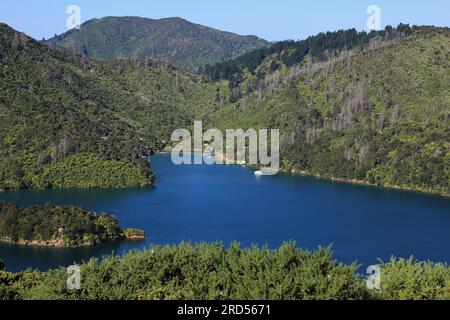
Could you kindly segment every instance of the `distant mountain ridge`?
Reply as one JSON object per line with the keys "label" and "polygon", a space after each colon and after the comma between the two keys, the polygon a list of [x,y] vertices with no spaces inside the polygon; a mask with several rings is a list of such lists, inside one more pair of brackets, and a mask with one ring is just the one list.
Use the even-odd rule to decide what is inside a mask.
{"label": "distant mountain ridge", "polygon": [[190,22],[181,18],[166,18],[157,20],[137,17],[106,17],[104,18],[90,20],[83,24],[80,30],[74,29],[45,42],[50,45],[64,48],[72,52],[80,54],[90,58],[105,60],[122,59],[154,59],[163,60],[179,68],[191,71],[195,71],[204,65],[228,60],[236,57],[251,50],[269,45],[267,41],[254,36],[243,36],[228,32],[221,31]]}

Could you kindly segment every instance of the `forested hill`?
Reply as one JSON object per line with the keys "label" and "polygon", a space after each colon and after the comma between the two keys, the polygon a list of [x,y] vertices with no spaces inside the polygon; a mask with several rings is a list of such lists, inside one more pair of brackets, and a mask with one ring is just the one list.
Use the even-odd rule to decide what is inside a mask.
{"label": "forested hill", "polygon": [[406,24],[401,24],[396,28],[389,26],[383,30],[367,32],[365,31],[359,32],[355,29],[341,30],[333,32],[320,33],[317,35],[311,36],[304,40],[296,41],[291,40],[278,42],[272,45],[256,49],[248,52],[234,59],[206,66],[200,70],[206,74],[214,81],[221,80],[229,80],[231,84],[241,83],[244,70],[254,73],[258,68],[258,77],[263,77],[262,70],[259,66],[268,58],[277,54],[280,63],[273,61],[269,69],[272,72],[278,70],[283,66],[290,67],[303,61],[307,55],[316,60],[323,61],[328,59],[335,54],[344,50],[349,50],[367,45],[370,42],[380,38],[384,40],[404,38],[412,34],[417,29],[416,25],[412,27]]}
{"label": "forested hill", "polygon": [[0,242],[14,243],[18,244],[27,245],[61,247],[92,246],[106,242],[110,242],[125,239],[143,239],[145,236],[144,231],[136,229],[121,229],[117,220],[111,216],[105,214],[97,215],[96,213],[87,211],[82,208],[70,206],[57,206],[49,204],[42,206],[33,206],[26,208],[19,208],[16,204],[8,203],[0,203]]}
{"label": "forested hill", "polygon": [[167,139],[175,128],[186,125],[189,117],[181,112],[180,105],[185,105],[184,96],[196,96],[190,91],[193,84],[190,78],[171,68],[159,63],[97,62],[50,48],[0,23],[0,190],[30,187],[38,188],[51,187],[123,187],[149,185],[151,178],[146,159],[150,151],[158,146],[159,141]]}
{"label": "forested hill", "polygon": [[370,34],[358,33],[353,30],[322,34],[304,41],[278,44],[266,50],[257,50],[235,60],[208,68],[209,77],[221,84],[216,96],[217,113],[205,116],[211,127],[230,128],[280,128],[282,136],[282,155],[285,169],[327,177],[361,181],[369,183],[450,194],[450,127],[448,123],[450,108],[450,30],[445,28],[400,26],[396,29],[389,27],[384,31]]}
{"label": "forested hill", "polygon": [[211,63],[219,62],[236,57],[250,50],[268,45],[268,42],[253,36],[243,36],[217,30],[189,22],[180,18],[169,18],[157,20],[135,17],[106,17],[101,19],[93,19],[83,24],[80,30],[75,29],[46,41],[51,45],[59,46],[88,57],[99,59],[160,59],[180,68],[192,71],[196,71],[199,67]]}
{"label": "forested hill", "polygon": [[196,120],[204,120],[204,128],[277,128],[281,130],[283,166],[287,170],[375,184],[450,194],[450,127],[448,123],[450,108],[450,30],[443,28],[401,26],[370,34],[358,33],[353,30],[321,34],[306,41],[277,44],[267,50],[257,50],[241,58],[209,69],[212,74],[196,77],[164,64],[148,60],[122,61],[97,61],[58,50],[33,40],[5,25],[0,25],[0,189],[16,189],[26,187],[120,187],[146,185],[151,181],[150,172],[144,158],[177,128],[187,128]]}

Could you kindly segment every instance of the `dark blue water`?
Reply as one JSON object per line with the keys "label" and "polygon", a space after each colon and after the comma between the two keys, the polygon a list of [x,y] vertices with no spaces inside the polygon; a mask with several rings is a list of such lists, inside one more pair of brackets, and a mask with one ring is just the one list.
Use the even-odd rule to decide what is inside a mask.
{"label": "dark blue water", "polygon": [[280,175],[272,177],[256,177],[251,170],[238,166],[173,166],[168,155],[157,155],[152,158],[152,165],[158,176],[156,186],[151,188],[124,190],[57,190],[13,192],[0,194],[0,201],[16,202],[23,206],[47,203],[82,205],[90,210],[112,214],[120,221],[122,226],[144,229],[148,237],[144,242],[124,242],[91,248],[61,249],[23,247],[0,244],[0,258],[6,261],[8,271],[17,271],[30,267],[44,270],[60,266],[64,266],[112,253],[121,254],[133,249],[139,250],[152,244],[176,244],[182,241],[221,241],[226,244],[238,239],[244,247],[254,244],[276,247],[288,240],[296,240],[299,247],[311,249],[332,244],[336,258],[347,264],[356,260],[365,265],[375,264],[380,259],[387,260],[392,255],[408,258],[412,255],[421,260],[450,262],[450,199],[431,195],[338,183],[307,177]]}

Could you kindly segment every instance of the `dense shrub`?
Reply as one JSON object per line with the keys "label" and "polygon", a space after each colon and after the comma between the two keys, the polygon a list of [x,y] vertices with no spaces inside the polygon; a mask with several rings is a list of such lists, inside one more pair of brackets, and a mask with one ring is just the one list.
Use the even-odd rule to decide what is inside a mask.
{"label": "dense shrub", "polygon": [[382,290],[378,291],[374,291],[374,297],[378,299],[393,300],[450,300],[450,268],[446,265],[438,263],[424,262],[419,262],[411,258],[407,260],[403,259],[394,259],[382,266]]}
{"label": "dense shrub", "polygon": [[81,266],[81,290],[75,291],[66,290],[67,271],[63,268],[42,273],[30,271],[14,274],[0,271],[0,297],[4,299],[80,299],[95,300],[124,299],[129,300],[142,299],[190,299],[213,300],[242,299],[274,299],[291,300],[312,299],[329,300],[378,299],[449,299],[450,271],[446,265],[393,259],[389,263],[382,265],[382,283],[381,290],[368,290],[364,278],[357,273],[358,265],[343,265],[333,259],[330,249],[320,249],[315,252],[299,250],[294,243],[286,243],[276,250],[255,247],[243,249],[235,242],[228,249],[218,243],[197,245],[184,243],[178,246],[152,247],[147,251],[130,253],[123,257],[107,257],[101,262],[94,259]]}
{"label": "dense shrub", "polygon": [[309,54],[315,59],[320,61],[326,59],[332,54],[344,50],[348,50],[366,45],[372,39],[376,37],[394,37],[400,34],[407,36],[413,33],[415,29],[407,25],[401,24],[395,29],[388,25],[383,31],[361,32],[353,29],[322,33],[314,36],[311,36],[304,40],[296,41],[284,41],[278,42],[268,47],[264,47],[253,50],[234,59],[212,65],[207,65],[202,71],[215,81],[222,80],[228,80],[232,85],[239,84],[245,68],[253,74],[265,59],[272,55],[279,55],[281,59],[280,64],[271,64],[270,69],[272,72],[280,69],[282,65],[289,67],[301,62]]}
{"label": "dense shrub", "polygon": [[151,183],[151,178],[146,172],[138,166],[122,161],[105,160],[95,155],[74,155],[62,161],[44,166],[41,179],[46,181],[47,184],[55,188],[80,188],[103,187],[140,187],[145,186]]}
{"label": "dense shrub", "polygon": [[122,230],[119,228],[117,220],[105,214],[99,216],[82,208],[67,206],[56,206],[49,204],[42,206],[33,206],[23,209],[14,204],[0,203],[0,241],[16,242],[21,243],[36,243],[42,245],[66,246],[93,245],[108,241],[112,241],[120,239],[124,237]]}

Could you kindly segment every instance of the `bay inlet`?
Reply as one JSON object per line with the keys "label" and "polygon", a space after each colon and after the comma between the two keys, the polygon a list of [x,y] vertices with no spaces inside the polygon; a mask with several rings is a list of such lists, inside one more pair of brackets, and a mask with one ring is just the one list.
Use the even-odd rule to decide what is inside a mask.
{"label": "bay inlet", "polygon": [[379,263],[377,259],[388,260],[392,255],[406,258],[413,256],[420,260],[430,260],[438,262],[450,262],[450,199],[433,195],[328,181],[310,177],[281,174],[274,176],[257,177],[250,169],[241,166],[205,165],[175,166],[171,161],[170,154],[160,154],[152,157],[152,167],[158,176],[154,187],[138,189],[115,190],[103,189],[75,190],[32,190],[0,193],[0,201],[17,203],[21,206],[50,203],[82,206],[91,211],[113,215],[120,221],[122,227],[143,229],[147,235],[144,241],[125,241],[89,248],[39,248],[0,244],[0,259],[4,259],[8,271],[18,271],[30,268],[44,270],[86,261],[93,257],[100,258],[104,255],[125,253],[131,250],[141,250],[152,245],[178,244],[183,241],[202,242],[220,241],[227,245],[234,241],[240,242],[242,246],[249,246],[253,244],[275,248],[286,241],[294,240],[299,247],[314,250],[321,246],[332,246],[336,259],[346,263],[357,261],[365,266]]}

